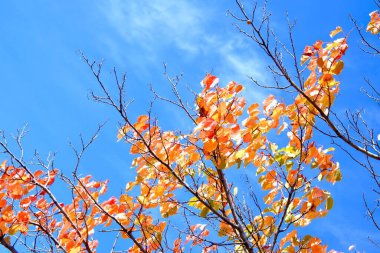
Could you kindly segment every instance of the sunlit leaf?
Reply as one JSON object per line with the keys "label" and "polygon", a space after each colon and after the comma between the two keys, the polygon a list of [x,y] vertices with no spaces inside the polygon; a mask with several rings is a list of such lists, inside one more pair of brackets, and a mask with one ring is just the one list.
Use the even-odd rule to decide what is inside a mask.
{"label": "sunlit leaf", "polygon": [[335,30],[334,28],[334,30],[330,32],[330,36],[331,38],[335,36],[337,34],[341,32],[342,32],[342,28],[339,26],[337,26]]}

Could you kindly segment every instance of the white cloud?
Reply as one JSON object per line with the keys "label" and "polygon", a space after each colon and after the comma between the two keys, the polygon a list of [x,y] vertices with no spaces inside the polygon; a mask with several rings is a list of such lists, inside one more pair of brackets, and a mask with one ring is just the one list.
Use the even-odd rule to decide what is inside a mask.
{"label": "white cloud", "polygon": [[173,0],[163,1],[159,0],[141,1],[130,1],[114,0],[102,5],[102,9],[115,29],[127,42],[139,44],[148,50],[161,46],[165,46],[169,47],[174,45],[176,48],[195,53],[200,49],[202,38],[202,22],[208,16],[203,16],[200,8],[193,5],[186,1],[179,1]]}
{"label": "white cloud", "polygon": [[362,252],[369,252],[375,246],[368,240],[369,236],[373,241],[379,241],[379,235],[373,233],[373,227],[361,227],[357,225],[354,221],[346,220],[343,215],[341,217],[328,220],[323,220],[314,228],[319,232],[315,235],[323,235],[325,232],[325,236],[334,236],[330,239],[335,241],[335,245],[337,248],[340,243],[341,249],[335,248],[337,250],[346,249],[353,246],[355,250]]}
{"label": "white cloud", "polygon": [[[166,60],[168,56],[162,54],[162,49],[167,53],[177,53],[183,51],[183,58],[188,58],[195,63],[204,66],[204,73],[211,70],[216,70],[213,74],[220,76],[223,84],[233,80],[243,83],[246,87],[245,94],[248,100],[254,102],[263,100],[266,92],[252,84],[248,77],[253,76],[256,80],[266,83],[270,79],[266,71],[266,65],[254,50],[254,46],[242,35],[237,33],[231,25],[227,31],[222,27],[218,27],[218,19],[221,12],[217,12],[199,2],[171,0],[163,1],[158,0],[142,1],[130,1],[114,0],[102,5],[101,8],[109,23],[127,44],[134,48],[134,52],[137,65],[143,57],[145,62],[151,60],[158,62]],[[110,46],[116,59],[123,55],[123,47],[119,45]],[[221,25],[230,25],[228,21]],[[119,48],[120,53],[116,52],[115,48]],[[108,38],[107,45],[112,42]],[[146,64],[142,64],[141,67],[146,68]],[[178,59],[179,64],[182,59]]]}
{"label": "white cloud", "polygon": [[221,63],[222,73],[224,73],[224,78],[227,82],[233,80],[244,84],[246,88],[244,94],[249,102],[260,102],[267,96],[267,91],[256,86],[249,78],[251,77],[263,84],[268,84],[270,77],[266,69],[265,59],[261,57],[252,49],[252,45],[246,42],[244,37],[241,35],[234,35],[229,38],[228,42],[223,45],[220,45],[218,52],[221,58]]}

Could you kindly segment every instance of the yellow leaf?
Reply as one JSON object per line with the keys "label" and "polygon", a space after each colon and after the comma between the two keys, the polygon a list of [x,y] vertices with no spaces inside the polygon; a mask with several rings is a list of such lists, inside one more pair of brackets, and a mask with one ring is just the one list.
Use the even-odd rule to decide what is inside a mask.
{"label": "yellow leaf", "polygon": [[125,194],[122,194],[119,199],[121,203],[126,204],[129,206],[132,206],[133,204],[133,197],[129,196]]}
{"label": "yellow leaf", "polygon": [[15,235],[20,229],[20,225],[18,224],[14,224],[16,225],[11,226],[8,233],[11,235]]}
{"label": "yellow leaf", "polygon": [[275,153],[278,148],[278,145],[275,143],[270,143],[269,145],[272,152]]}
{"label": "yellow leaf", "polygon": [[129,131],[130,129],[130,126],[126,125],[122,127],[118,132],[117,138],[119,142]]}
{"label": "yellow leaf", "polygon": [[246,152],[246,150],[244,149],[240,149],[240,150],[236,152],[235,157],[237,159],[241,159],[245,156]]}
{"label": "yellow leaf", "polygon": [[336,63],[332,69],[331,72],[336,75],[339,75],[343,69],[344,65],[344,62],[342,61],[340,61]]}
{"label": "yellow leaf", "polygon": [[236,187],[234,187],[233,190],[233,195],[236,196],[238,192],[238,188]]}
{"label": "yellow leaf", "polygon": [[166,189],[164,186],[160,185],[158,185],[155,190],[155,195],[158,197],[164,196],[162,195],[165,193],[165,189]]}
{"label": "yellow leaf", "polygon": [[126,192],[130,191],[136,184],[135,182],[128,182],[126,185],[126,189],[125,187]]}
{"label": "yellow leaf", "polygon": [[242,253],[246,251],[245,250],[241,245],[236,245],[234,249],[234,252],[238,253]]}
{"label": "yellow leaf", "polygon": [[197,203],[199,202],[197,198],[196,197],[192,197],[188,202],[188,205],[191,206],[196,207]]}
{"label": "yellow leaf", "polygon": [[259,166],[256,172],[256,175],[258,175],[266,171],[266,168],[264,166],[260,166],[260,168]]}
{"label": "yellow leaf", "polygon": [[342,28],[339,26],[337,26],[336,29],[330,32],[330,36],[331,38],[335,36],[337,34],[341,32],[342,32]]}
{"label": "yellow leaf", "polygon": [[147,204],[148,201],[147,200],[145,196],[138,196],[137,198],[140,203],[140,204],[144,205]]}
{"label": "yellow leaf", "polygon": [[301,58],[301,66],[311,57],[304,55],[302,55]]}
{"label": "yellow leaf", "polygon": [[166,202],[162,204],[161,203],[160,210],[161,214],[163,218],[166,218],[177,213],[178,209],[178,205],[174,203],[170,203]]}
{"label": "yellow leaf", "polygon": [[69,252],[70,253],[79,253],[81,249],[81,246],[76,246],[78,247],[71,248]]}

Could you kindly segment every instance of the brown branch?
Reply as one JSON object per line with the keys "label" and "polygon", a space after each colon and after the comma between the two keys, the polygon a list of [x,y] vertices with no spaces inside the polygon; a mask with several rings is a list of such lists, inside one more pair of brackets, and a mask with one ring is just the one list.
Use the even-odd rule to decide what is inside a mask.
{"label": "brown branch", "polygon": [[238,229],[239,226],[233,222],[216,210],[209,204],[207,200],[203,199],[199,193],[195,190],[190,187],[174,170],[169,163],[164,161],[159,157],[156,154],[149,144],[145,139],[142,134],[138,131],[129,119],[125,112],[123,104],[121,106],[116,104],[109,92],[100,78],[100,74],[101,64],[98,65],[98,70],[94,69],[95,62],[91,63],[88,59],[83,56],[83,58],[90,68],[97,81],[105,95],[106,96],[103,101],[99,101],[101,102],[110,105],[117,111],[119,115],[128,126],[136,133],[137,137],[143,144],[146,148],[148,153],[157,161],[162,165],[168,169],[179,183],[192,195],[199,201],[208,208],[209,208],[211,212],[221,219],[226,223],[231,226],[235,229]]}
{"label": "brown branch", "polygon": [[0,244],[2,245],[10,251],[8,252],[17,253],[20,251],[17,251],[15,247],[6,241],[5,236],[6,235],[2,235],[1,237],[0,235]]}
{"label": "brown branch", "polygon": [[[340,139],[356,150],[376,160],[380,160],[380,154],[376,154],[368,150],[367,147],[362,147],[354,143],[349,136],[342,134],[329,117],[328,113],[326,114],[323,109],[318,106],[313,99],[306,94],[303,89],[296,84],[292,79],[284,66],[283,67],[282,61],[276,53],[277,48],[273,53],[268,42],[268,33],[266,38],[260,31],[262,23],[266,20],[262,20],[258,28],[253,19],[252,21],[248,23],[252,30],[252,36],[238,27],[239,31],[247,36],[253,40],[267,55],[272,61],[285,79],[289,84],[292,87],[310,103],[319,113],[321,118],[325,121],[328,126],[336,135]],[[245,19],[239,19],[242,20],[250,20],[242,4],[239,0],[235,0],[238,6]]]}

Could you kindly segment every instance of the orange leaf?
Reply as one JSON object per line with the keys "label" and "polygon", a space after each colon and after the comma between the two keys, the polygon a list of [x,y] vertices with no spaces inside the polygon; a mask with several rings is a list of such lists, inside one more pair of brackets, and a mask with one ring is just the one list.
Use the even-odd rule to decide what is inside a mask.
{"label": "orange leaf", "polygon": [[201,83],[202,87],[205,86],[206,90],[207,89],[214,87],[217,84],[219,83],[219,78],[210,74],[207,74],[205,78],[203,79]]}
{"label": "orange leaf", "polygon": [[337,26],[336,29],[330,32],[330,37],[332,38],[337,34],[341,32],[342,32],[342,28],[339,26]]}
{"label": "orange leaf", "polygon": [[218,142],[216,140],[213,139],[206,141],[204,144],[203,148],[205,152],[209,153],[213,151],[217,148],[218,144]]}
{"label": "orange leaf", "polygon": [[22,211],[18,213],[17,218],[20,221],[24,223],[27,223],[29,221],[30,217],[29,213],[25,211]]}
{"label": "orange leaf", "polygon": [[369,14],[371,18],[371,19],[368,25],[367,26],[366,31],[371,33],[374,34],[378,34],[380,30],[380,18],[379,11],[374,11]]}
{"label": "orange leaf", "polygon": [[119,141],[129,132],[130,128],[130,126],[128,125],[123,126],[121,129],[119,129],[117,137],[118,141]]}
{"label": "orange leaf", "polygon": [[137,121],[134,125],[135,129],[140,132],[141,132],[147,129],[149,125],[149,116],[145,115],[142,115],[138,117]]}
{"label": "orange leaf", "polygon": [[332,73],[336,75],[339,75],[343,69],[344,65],[344,62],[342,61],[340,61],[336,63],[331,70]]}

